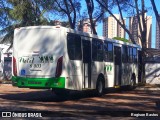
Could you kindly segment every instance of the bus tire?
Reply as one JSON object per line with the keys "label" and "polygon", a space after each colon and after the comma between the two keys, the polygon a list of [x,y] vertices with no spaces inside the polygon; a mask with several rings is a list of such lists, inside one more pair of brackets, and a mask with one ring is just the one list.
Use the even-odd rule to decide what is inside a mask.
{"label": "bus tire", "polygon": [[97,81],[96,88],[96,95],[98,96],[102,96],[104,93],[104,87],[105,89],[104,84],[104,80],[102,76],[99,76]]}

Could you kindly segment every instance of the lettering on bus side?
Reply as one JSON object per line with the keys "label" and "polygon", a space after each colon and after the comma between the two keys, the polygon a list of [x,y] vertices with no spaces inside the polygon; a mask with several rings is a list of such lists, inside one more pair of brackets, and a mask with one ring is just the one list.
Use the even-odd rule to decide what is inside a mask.
{"label": "lettering on bus side", "polygon": [[39,56],[40,62],[43,63],[53,63],[54,61],[54,60],[53,56]]}
{"label": "lettering on bus side", "polygon": [[[54,60],[53,56],[39,56],[40,63],[53,63],[54,61]],[[33,57],[20,57],[19,62],[22,63],[34,63],[35,58]]]}
{"label": "lettering on bus side", "polygon": [[106,65],[105,64],[104,69],[106,72],[111,72],[112,70],[112,65]]}
{"label": "lettering on bus side", "polygon": [[21,57],[19,60],[20,63],[33,63],[34,62],[34,58],[25,57]]}

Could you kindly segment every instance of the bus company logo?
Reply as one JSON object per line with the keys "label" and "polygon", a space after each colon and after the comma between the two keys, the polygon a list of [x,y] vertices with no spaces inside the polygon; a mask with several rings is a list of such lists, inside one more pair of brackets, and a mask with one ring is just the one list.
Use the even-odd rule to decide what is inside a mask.
{"label": "bus company logo", "polygon": [[[53,56],[39,56],[40,63],[53,63],[55,61]],[[19,62],[22,63],[34,63],[35,59],[34,57],[20,57]]]}
{"label": "bus company logo", "polygon": [[20,57],[19,62],[22,63],[33,63],[34,62],[34,58],[24,57]]}
{"label": "bus company logo", "polygon": [[2,112],[2,117],[11,117],[11,112]]}
{"label": "bus company logo", "polygon": [[112,71],[112,65],[105,65],[104,70],[108,72]]}
{"label": "bus company logo", "polygon": [[39,60],[40,58],[41,63],[50,63],[48,62],[53,63],[54,61],[54,60],[53,56],[39,56]]}

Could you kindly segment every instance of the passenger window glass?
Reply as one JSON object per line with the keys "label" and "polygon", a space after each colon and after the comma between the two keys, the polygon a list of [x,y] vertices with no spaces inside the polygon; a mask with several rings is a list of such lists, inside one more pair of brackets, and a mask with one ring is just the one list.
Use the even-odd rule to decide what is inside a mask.
{"label": "passenger window glass", "polygon": [[135,48],[133,48],[133,62],[137,62],[137,49]]}
{"label": "passenger window glass", "polygon": [[123,63],[127,63],[128,61],[128,57],[127,52],[128,54],[127,50],[127,46],[125,45],[123,45],[122,50],[122,61]]}
{"label": "passenger window glass", "polygon": [[112,43],[104,42],[104,61],[113,61],[113,44]]}
{"label": "passenger window glass", "polygon": [[103,42],[101,40],[97,39],[93,39],[92,42],[92,60],[95,61],[103,61]]}
{"label": "passenger window glass", "polygon": [[113,44],[112,43],[108,43],[108,59],[109,61],[113,61]]}
{"label": "passenger window glass", "polygon": [[132,59],[133,55],[133,50],[130,46],[130,56],[129,54],[130,58],[130,62],[133,62],[133,57]]}
{"label": "passenger window glass", "polygon": [[70,60],[81,60],[82,59],[81,44],[81,37],[78,35],[72,34],[68,34],[67,37],[67,45],[68,53]]}

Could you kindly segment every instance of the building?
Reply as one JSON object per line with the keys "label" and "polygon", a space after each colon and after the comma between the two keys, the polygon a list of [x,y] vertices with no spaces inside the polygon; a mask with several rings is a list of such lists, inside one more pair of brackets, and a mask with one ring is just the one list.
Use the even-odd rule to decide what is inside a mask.
{"label": "building", "polygon": [[62,25],[61,21],[57,20],[53,20],[55,21],[52,21],[54,25]]}
{"label": "building", "polygon": [[88,19],[84,20],[82,24],[83,24],[82,30],[83,32],[92,33],[92,31],[90,21],[91,20]]}
{"label": "building", "polygon": [[151,48],[152,46],[152,16],[146,16],[147,20],[147,48]]}
{"label": "building", "polygon": [[[85,20],[80,21],[78,26],[78,30],[81,31],[88,33],[93,34],[92,27],[91,29],[91,24],[89,19],[85,19]],[[96,24],[95,27],[97,26]]]}
{"label": "building", "polygon": [[[125,31],[124,30],[117,22],[112,16],[110,16],[106,18],[103,20],[103,36],[108,37],[106,38],[111,38],[118,37],[125,38]],[[119,20],[121,21],[120,15],[116,14],[115,13],[115,17]],[[125,23],[125,20],[124,21]]]}
{"label": "building", "polygon": [[[135,17],[130,17],[129,22],[129,29],[133,36],[134,40],[137,44],[142,45],[141,41],[139,37],[140,36],[140,32],[138,23],[138,19],[137,16],[133,16]],[[146,46],[147,48],[151,48],[151,42],[152,28],[152,16],[146,16],[145,14],[146,19],[147,29]],[[139,18],[142,20],[142,17]],[[142,22],[141,23],[142,25]]]}
{"label": "building", "polygon": [[160,49],[160,30],[158,24],[158,22],[156,22],[156,49]]}

